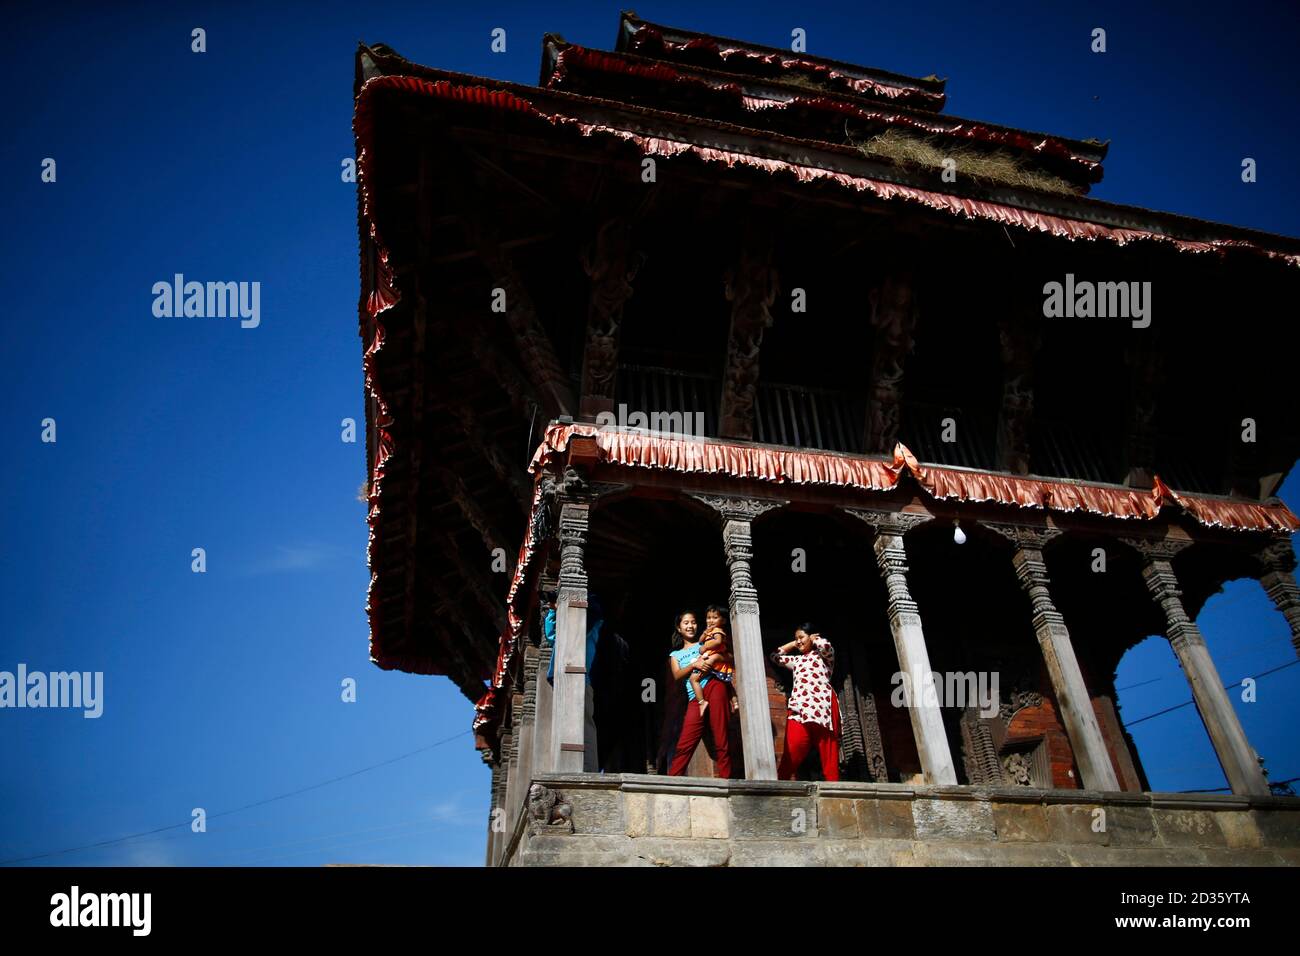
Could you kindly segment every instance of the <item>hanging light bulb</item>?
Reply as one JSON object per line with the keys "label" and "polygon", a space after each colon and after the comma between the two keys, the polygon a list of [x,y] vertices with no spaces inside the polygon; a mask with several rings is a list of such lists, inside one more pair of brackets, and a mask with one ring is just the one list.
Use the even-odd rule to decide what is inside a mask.
{"label": "hanging light bulb", "polygon": [[953,539],[956,544],[960,545],[965,543],[967,539],[966,534],[961,530],[960,526],[959,519],[954,519],[954,532]]}

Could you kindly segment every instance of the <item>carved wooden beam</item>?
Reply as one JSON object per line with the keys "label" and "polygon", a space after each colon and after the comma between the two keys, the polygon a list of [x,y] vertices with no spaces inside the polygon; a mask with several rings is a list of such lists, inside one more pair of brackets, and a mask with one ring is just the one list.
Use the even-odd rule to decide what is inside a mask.
{"label": "carved wooden beam", "polygon": [[772,261],[772,248],[769,240],[746,241],[738,260],[725,279],[725,294],[732,307],[726,368],[724,372],[720,415],[720,433],[722,437],[752,440],[754,436],[754,405],[759,374],[759,361],[764,331],[774,323],[771,308],[777,292],[778,280]]}
{"label": "carved wooden beam", "polygon": [[[576,407],[568,378],[540,319],[533,301],[492,223],[481,215],[474,215],[468,207],[475,204],[480,208],[487,208],[487,189],[471,185],[479,182],[479,177],[471,175],[461,185],[469,189],[468,195],[460,194],[451,200],[466,209],[462,221],[468,241],[477,252],[495,287],[503,290],[505,297],[505,318],[512,333],[521,363],[540,397],[549,417],[574,414]],[[485,298],[483,305],[486,311],[491,300]]]}
{"label": "carved wooden beam", "polygon": [[533,301],[507,254],[485,238],[479,245],[479,251],[496,285],[505,291],[507,321],[513,333],[519,357],[543,403],[550,418],[575,414],[576,406],[567,377],[539,318]]}
{"label": "carved wooden beam", "polygon": [[868,402],[865,449],[867,454],[891,454],[896,442],[901,421],[902,390],[905,358],[914,348],[914,334],[917,318],[910,273],[902,272],[885,278],[880,288],[870,293],[870,322],[875,331],[870,392]]}
{"label": "carved wooden beam", "polygon": [[627,219],[613,218],[604,223],[593,242],[582,254],[582,265],[591,282],[584,353],[580,410],[582,415],[593,417],[601,412],[613,410],[619,347],[619,338],[624,306],[633,293],[632,281],[645,258],[630,249],[630,223]]}
{"label": "carved wooden beam", "polygon": [[[406,519],[407,523],[404,585],[404,619],[407,641],[411,643],[415,614],[415,599],[418,562],[421,475],[421,465],[423,457],[426,378],[427,302],[426,294],[427,274],[426,266],[431,242],[430,227],[423,216],[421,220],[417,239],[415,289],[415,305],[412,316],[412,378],[410,391],[409,470],[406,486]],[[425,209],[430,201],[431,175],[428,146],[423,144],[420,151],[418,181],[418,209]]]}
{"label": "carved wooden beam", "polygon": [[505,627],[505,616],[503,612],[492,619],[497,628],[495,634],[485,635],[480,627],[475,627],[465,610],[467,601],[472,598],[466,593],[468,587],[458,592],[449,587],[445,579],[439,580],[435,575],[426,575],[422,583],[434,600],[429,609],[437,616],[454,624],[464,637],[464,641],[445,641],[445,653],[455,661],[462,665],[468,674],[479,675],[491,672],[496,652],[495,639]]}
{"label": "carved wooden beam", "polygon": [[1226,475],[1228,493],[1259,501],[1261,494],[1261,459],[1258,442],[1245,442],[1241,440],[1241,419],[1239,418],[1232,424],[1228,447]]}
{"label": "carved wooden beam", "polygon": [[449,498],[455,503],[471,526],[478,532],[489,555],[499,548],[504,548],[509,561],[510,550],[508,546],[509,538],[497,527],[465,485],[463,479],[449,468],[441,467],[435,470],[445,489]]}
{"label": "carved wooden beam", "polygon": [[526,472],[522,465],[513,465],[506,457],[499,444],[489,436],[471,407],[463,402],[451,402],[448,407],[466,440],[489,464],[497,476],[512,492],[525,517],[531,507],[531,491],[523,476]]}
{"label": "carved wooden beam", "polygon": [[509,398],[513,407],[522,420],[531,422],[535,414],[542,406],[542,402],[527,379],[510,358],[505,355],[482,330],[480,323],[472,322],[462,326],[456,326],[444,319],[430,321],[430,330],[439,338],[460,338],[464,340],[482,369],[499,385]]}
{"label": "carved wooden beam", "polygon": [[473,564],[467,561],[451,535],[443,531],[434,534],[434,545],[449,555],[458,555],[458,559],[454,562],[457,574],[469,592],[479,604],[492,622],[498,633],[505,629],[507,621],[504,604],[507,577],[502,575],[499,583],[494,585],[486,573],[475,571]]}
{"label": "carved wooden beam", "polygon": [[997,454],[1000,467],[1014,474],[1027,475],[1030,471],[1030,428],[1033,416],[1034,392],[1033,374],[1034,356],[1041,344],[1041,333],[1022,312],[1002,318],[999,323],[999,336],[1003,369],[1003,394],[998,423]]}
{"label": "carved wooden beam", "polygon": [[1151,488],[1153,484],[1157,437],[1156,422],[1158,392],[1165,381],[1164,352],[1158,348],[1152,332],[1148,331],[1125,351],[1125,361],[1129,368],[1130,384],[1129,418],[1124,451],[1126,474],[1124,484],[1137,488]]}
{"label": "carved wooden beam", "polygon": [[472,658],[466,656],[464,649],[471,648],[477,651],[483,650],[482,635],[477,635],[460,613],[460,606],[452,600],[428,605],[428,612],[441,622],[433,624],[433,630],[441,636],[440,644],[442,653],[451,663],[446,674],[472,701],[477,702],[486,689],[483,675],[491,672],[495,657],[489,662],[486,655],[476,652]]}

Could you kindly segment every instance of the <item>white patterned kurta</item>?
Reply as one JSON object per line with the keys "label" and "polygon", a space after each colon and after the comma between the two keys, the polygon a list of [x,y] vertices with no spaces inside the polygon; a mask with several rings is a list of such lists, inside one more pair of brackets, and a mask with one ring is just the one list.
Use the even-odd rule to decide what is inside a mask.
{"label": "white patterned kurta", "polygon": [[814,723],[834,732],[833,709],[833,695],[830,679],[834,666],[834,651],[830,643],[824,639],[816,639],[813,650],[806,654],[794,654],[782,655],[775,651],[769,656],[773,663],[790,669],[793,675],[792,686],[788,701],[788,712],[790,717],[802,723]]}

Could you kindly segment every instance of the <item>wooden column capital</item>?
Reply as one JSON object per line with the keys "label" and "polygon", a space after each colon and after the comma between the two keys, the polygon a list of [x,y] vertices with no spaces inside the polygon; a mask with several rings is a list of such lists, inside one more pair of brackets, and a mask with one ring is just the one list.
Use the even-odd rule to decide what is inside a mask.
{"label": "wooden column capital", "polygon": [[691,493],[690,497],[706,505],[720,515],[723,521],[743,521],[750,522],[767,512],[790,504],[787,500],[768,499]]}
{"label": "wooden column capital", "polygon": [[934,519],[933,515],[926,513],[908,512],[893,510],[867,509],[843,507],[841,511],[871,526],[878,535],[903,536],[915,528]]}
{"label": "wooden column capital", "polygon": [[1011,543],[1018,549],[1028,549],[1041,551],[1048,543],[1063,533],[1061,529],[1044,525],[981,521],[979,525],[999,535]]}
{"label": "wooden column capital", "polygon": [[1137,551],[1149,563],[1157,560],[1170,561],[1194,542],[1190,538],[1178,537],[1134,537],[1120,537],[1120,541]]}
{"label": "wooden column capital", "polygon": [[1274,539],[1256,552],[1256,557],[1265,572],[1274,572],[1293,573],[1298,565],[1290,534],[1286,536]]}

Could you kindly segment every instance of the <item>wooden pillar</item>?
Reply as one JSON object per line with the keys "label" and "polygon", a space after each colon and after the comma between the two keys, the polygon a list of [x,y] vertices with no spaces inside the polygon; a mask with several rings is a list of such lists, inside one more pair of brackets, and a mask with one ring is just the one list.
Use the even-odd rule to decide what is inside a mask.
{"label": "wooden pillar", "polygon": [[533,731],[533,773],[537,774],[553,772],[554,768],[551,738],[552,734],[553,686],[546,678],[553,658],[554,650],[550,644],[543,642],[538,649],[538,672],[536,694],[536,714]]}
{"label": "wooden pillar", "polygon": [[1022,312],[1015,312],[999,321],[999,338],[1003,372],[1003,393],[997,428],[997,461],[1000,468],[1013,474],[1025,475],[1030,472],[1030,431],[1033,417],[1034,397],[1034,356],[1041,343],[1040,327]]}
{"label": "wooden pillar", "polygon": [[536,708],[539,672],[540,648],[530,642],[525,645],[524,653],[523,678],[524,690],[520,707],[520,723],[515,735],[518,754],[517,769],[515,773],[519,786],[509,814],[510,825],[513,826],[524,801],[533,776],[536,751],[535,741]]}
{"label": "wooden pillar", "polygon": [[1091,697],[1082,675],[1064,619],[1051,598],[1047,571],[1042,549],[1049,540],[1059,534],[1059,530],[990,523],[984,525],[1009,539],[1016,547],[1012,560],[1019,583],[1030,599],[1033,625],[1053,687],[1058,705],[1085,790],[1117,791],[1121,789],[1091,702]]}
{"label": "wooden pillar", "polygon": [[732,306],[726,363],[722,384],[719,433],[723,438],[754,439],[754,409],[759,371],[759,361],[764,331],[774,323],[771,308],[777,292],[777,276],[772,264],[772,248],[770,237],[751,237],[746,240],[738,260],[727,276],[724,289],[727,300]]}
{"label": "wooden pillar", "polygon": [[1248,741],[1197,625],[1187,616],[1172,563],[1173,556],[1191,542],[1176,540],[1124,539],[1145,555],[1146,561],[1143,576],[1148,588],[1163,611],[1166,621],[1166,634],[1188,680],[1196,705],[1232,790],[1236,794],[1269,794],[1270,790],[1255,753]]}
{"label": "wooden pillar", "polygon": [[735,687],[739,704],[746,779],[777,780],[775,754],[767,693],[767,678],[757,591],[752,580],[751,563],[753,553],[752,521],[764,513],[788,502],[741,498],[694,495],[721,515],[723,522],[722,534],[730,578],[730,598],[731,638],[736,670]]}
{"label": "wooden pillar", "polygon": [[1300,656],[1300,590],[1294,576],[1297,561],[1289,535],[1272,543],[1258,554],[1264,572],[1258,580],[1279,611],[1283,614],[1289,626],[1292,642],[1298,656]]}
{"label": "wooden pillar", "polygon": [[892,454],[901,422],[904,368],[905,357],[912,351],[917,314],[913,299],[911,274],[903,271],[885,278],[880,287],[870,293],[870,322],[875,331],[865,439],[865,453],[870,454]]}
{"label": "wooden pillar", "polygon": [[907,565],[903,534],[930,519],[930,515],[850,509],[844,510],[875,528],[874,554],[887,591],[889,621],[900,668],[907,682],[909,715],[919,757],[926,782],[930,784],[957,784],[956,773],[940,709],[917,605],[911,597],[906,580]]}
{"label": "wooden pillar", "polygon": [[579,403],[581,416],[591,419],[603,412],[613,411],[618,363],[620,330],[624,306],[633,293],[632,281],[645,258],[631,249],[630,221],[613,217],[601,226],[594,240],[581,254],[581,265],[591,281]]}
{"label": "wooden pillar", "polygon": [[584,708],[586,692],[587,577],[584,560],[588,529],[590,505],[586,500],[564,500],[560,507],[559,534],[561,545],[559,588],[557,600],[554,679],[551,721],[551,768],[558,773],[580,773],[584,770],[585,732]]}
{"label": "wooden pillar", "polygon": [[1165,380],[1164,353],[1155,338],[1155,329],[1145,331],[1142,337],[1134,339],[1125,352],[1125,361],[1129,371],[1130,409],[1124,445],[1125,485],[1136,488],[1152,488],[1158,431],[1156,427],[1157,400]]}
{"label": "wooden pillar", "polygon": [[518,784],[515,773],[514,761],[512,757],[515,751],[513,724],[515,720],[512,712],[508,730],[501,736],[499,757],[500,777],[500,791],[494,805],[503,811],[498,815],[499,821],[495,852],[499,862],[509,833],[513,826],[511,807]]}
{"label": "wooden pillar", "polygon": [[486,866],[494,866],[498,864],[498,856],[501,851],[505,836],[504,829],[499,821],[502,817],[497,811],[503,808],[503,797],[504,793],[502,765],[490,749],[482,752],[483,761],[491,768],[490,803],[488,822],[488,835],[486,853]]}

